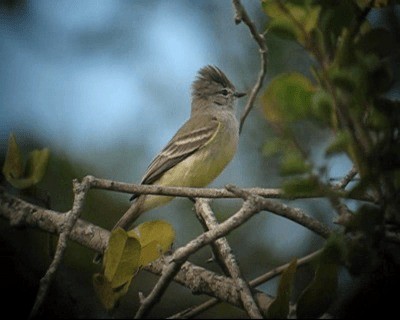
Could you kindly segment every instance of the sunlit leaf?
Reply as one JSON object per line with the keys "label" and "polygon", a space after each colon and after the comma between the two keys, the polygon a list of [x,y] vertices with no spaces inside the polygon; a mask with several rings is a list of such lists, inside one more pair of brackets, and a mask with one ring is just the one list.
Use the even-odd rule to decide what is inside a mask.
{"label": "sunlit leaf", "polygon": [[298,318],[318,318],[327,310],[335,298],[338,282],[338,272],[343,253],[343,240],[338,236],[334,234],[327,242],[324,248],[318,258],[318,264],[315,273],[314,278],[301,294],[298,300],[296,310]]}
{"label": "sunlit leaf", "polygon": [[40,150],[33,150],[30,154],[25,168],[24,166],[23,159],[14,135],[10,134],[7,153],[3,167],[3,173],[9,183],[14,187],[20,189],[28,188],[36,184],[41,181],[46,171],[50,153],[48,148]]}
{"label": "sunlit leaf", "polygon": [[26,167],[26,177],[31,180],[31,184],[36,184],[41,181],[46,171],[50,153],[49,148],[45,148],[41,150],[33,150],[29,155]]}
{"label": "sunlit leaf", "polygon": [[297,259],[294,259],[285,270],[282,274],[280,280],[276,297],[268,309],[268,318],[275,319],[280,319],[287,318],[289,311],[289,306],[290,300],[293,284],[294,277],[296,272],[297,264]]}
{"label": "sunlit leaf", "polygon": [[175,238],[175,231],[169,223],[159,220],[142,223],[134,229],[129,231],[128,234],[133,234],[137,236],[140,241],[141,247],[140,265],[146,265],[159,257],[164,253],[170,249],[172,245]]}
{"label": "sunlit leaf", "polygon": [[10,134],[8,142],[8,147],[2,171],[7,180],[11,183],[14,179],[18,179],[24,175],[24,166],[22,156],[19,148],[14,134]]}
{"label": "sunlit leaf", "polygon": [[106,249],[103,262],[104,270],[104,275],[107,280],[111,284],[112,288],[117,288],[131,281],[132,278],[139,267],[139,259],[141,252],[140,242],[136,238],[129,236],[125,230],[119,228],[112,231],[110,237],[107,249]]}

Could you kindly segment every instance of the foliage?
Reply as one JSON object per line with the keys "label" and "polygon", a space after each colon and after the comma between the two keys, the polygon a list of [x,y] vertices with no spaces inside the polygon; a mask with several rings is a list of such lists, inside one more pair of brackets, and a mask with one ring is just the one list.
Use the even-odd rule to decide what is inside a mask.
{"label": "foliage", "polygon": [[[297,317],[318,317],[327,311],[333,299],[337,284],[338,267],[343,264],[355,276],[374,270],[384,262],[383,257],[387,253],[384,230],[389,226],[398,232],[400,220],[400,204],[398,198],[400,191],[400,130],[400,114],[399,101],[389,99],[387,93],[393,86],[393,61],[398,45],[391,30],[374,26],[367,18],[369,13],[391,5],[391,1],[359,1],[263,0],[262,7],[269,19],[267,29],[269,33],[297,43],[312,57],[311,77],[298,73],[281,74],[272,79],[262,97],[263,113],[276,132],[276,138],[266,144],[264,151],[267,156],[281,154],[281,174],[287,176],[283,188],[289,198],[304,195],[323,194],[329,199],[339,215],[338,221],[343,225],[343,233],[334,241],[328,241],[324,253],[321,255],[314,279],[298,298]],[[344,207],[334,193],[339,188],[344,189],[347,185],[335,186],[321,173],[326,172],[325,168],[312,163],[309,150],[299,141],[297,133],[303,122],[313,123],[318,128],[330,129],[332,140],[325,148],[326,157],[342,154],[349,158],[358,172],[359,178],[349,191],[349,194],[362,193],[372,195],[375,203],[361,205],[356,212],[338,210]],[[388,259],[398,261],[398,250],[391,250]]]}
{"label": "foliage", "polygon": [[175,236],[174,230],[169,223],[162,221],[152,221],[140,224],[135,229],[128,231],[118,228],[112,231],[110,236],[109,243],[104,255],[102,273],[96,273],[93,277],[93,284],[96,292],[102,303],[107,310],[113,309],[122,297],[127,293],[132,280],[134,276],[140,268],[159,258],[162,254],[169,250],[174,240]]}
{"label": "foliage", "polygon": [[7,181],[14,187],[18,189],[25,189],[33,186],[41,181],[46,171],[47,166],[50,153],[49,149],[45,148],[41,150],[36,149],[30,152],[28,159],[25,165],[21,152],[15,138],[14,134],[11,133],[8,142],[8,147],[6,156],[2,171]]}

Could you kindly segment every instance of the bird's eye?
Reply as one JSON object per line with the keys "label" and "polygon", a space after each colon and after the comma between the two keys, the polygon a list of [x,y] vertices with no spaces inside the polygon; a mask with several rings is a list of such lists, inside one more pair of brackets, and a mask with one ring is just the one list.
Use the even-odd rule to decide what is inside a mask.
{"label": "bird's eye", "polygon": [[224,89],[220,91],[221,94],[225,96],[227,96],[229,92],[227,89]]}

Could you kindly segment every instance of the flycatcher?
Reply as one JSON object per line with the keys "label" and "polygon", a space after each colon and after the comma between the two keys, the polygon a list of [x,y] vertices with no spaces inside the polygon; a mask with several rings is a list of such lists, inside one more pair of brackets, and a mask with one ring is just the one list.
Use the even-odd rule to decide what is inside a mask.
{"label": "flycatcher", "polygon": [[[236,99],[245,95],[236,91],[235,87],[221,70],[217,67],[208,65],[199,70],[196,80],[192,83],[192,92],[191,113],[190,117],[149,165],[140,183],[166,186],[193,187],[204,187],[213,181],[223,170],[233,157],[237,149],[239,134],[239,127],[234,108]],[[165,204],[174,198],[173,197],[156,195],[133,195],[130,200],[134,200],[131,206],[116,224],[113,229],[120,227],[127,230],[141,213]]]}

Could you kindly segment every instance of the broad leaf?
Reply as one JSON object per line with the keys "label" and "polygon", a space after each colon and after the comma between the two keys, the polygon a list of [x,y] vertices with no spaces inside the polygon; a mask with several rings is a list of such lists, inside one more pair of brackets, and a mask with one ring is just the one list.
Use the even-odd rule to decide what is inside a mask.
{"label": "broad leaf", "polygon": [[139,240],[141,245],[140,265],[143,266],[155,260],[171,248],[172,245],[175,238],[175,233],[172,227],[169,223],[159,220],[142,223],[134,229],[129,231],[128,234],[136,236]]}
{"label": "broad leaf", "polygon": [[281,75],[273,79],[269,85],[262,98],[264,115],[271,123],[279,126],[299,120],[307,118],[310,114],[310,108],[312,96],[314,88],[310,80],[304,76],[298,73],[290,73]]}
{"label": "broad leaf", "polygon": [[112,310],[123,296],[128,292],[130,281],[127,282],[123,285],[115,289],[112,285],[103,274],[98,273],[93,275],[93,285],[96,293],[103,305],[107,310]]}
{"label": "broad leaf", "polygon": [[107,249],[106,249],[103,262],[104,270],[104,275],[108,282],[110,282],[112,288],[117,288],[131,281],[132,278],[139,268],[139,259],[141,252],[140,242],[135,237],[129,236],[125,230],[119,228],[112,231],[110,237]]}
{"label": "broad leaf", "polygon": [[24,166],[22,156],[19,148],[14,134],[10,134],[8,142],[8,147],[2,171],[7,180],[11,183],[15,179],[21,178],[24,174]]}
{"label": "broad leaf", "polygon": [[22,156],[14,135],[11,133],[8,143],[8,148],[4,165],[3,166],[3,173],[9,183],[14,187],[20,189],[28,188],[36,184],[41,181],[46,171],[50,153],[48,148],[40,150],[33,150],[30,154],[25,168],[24,165]]}

